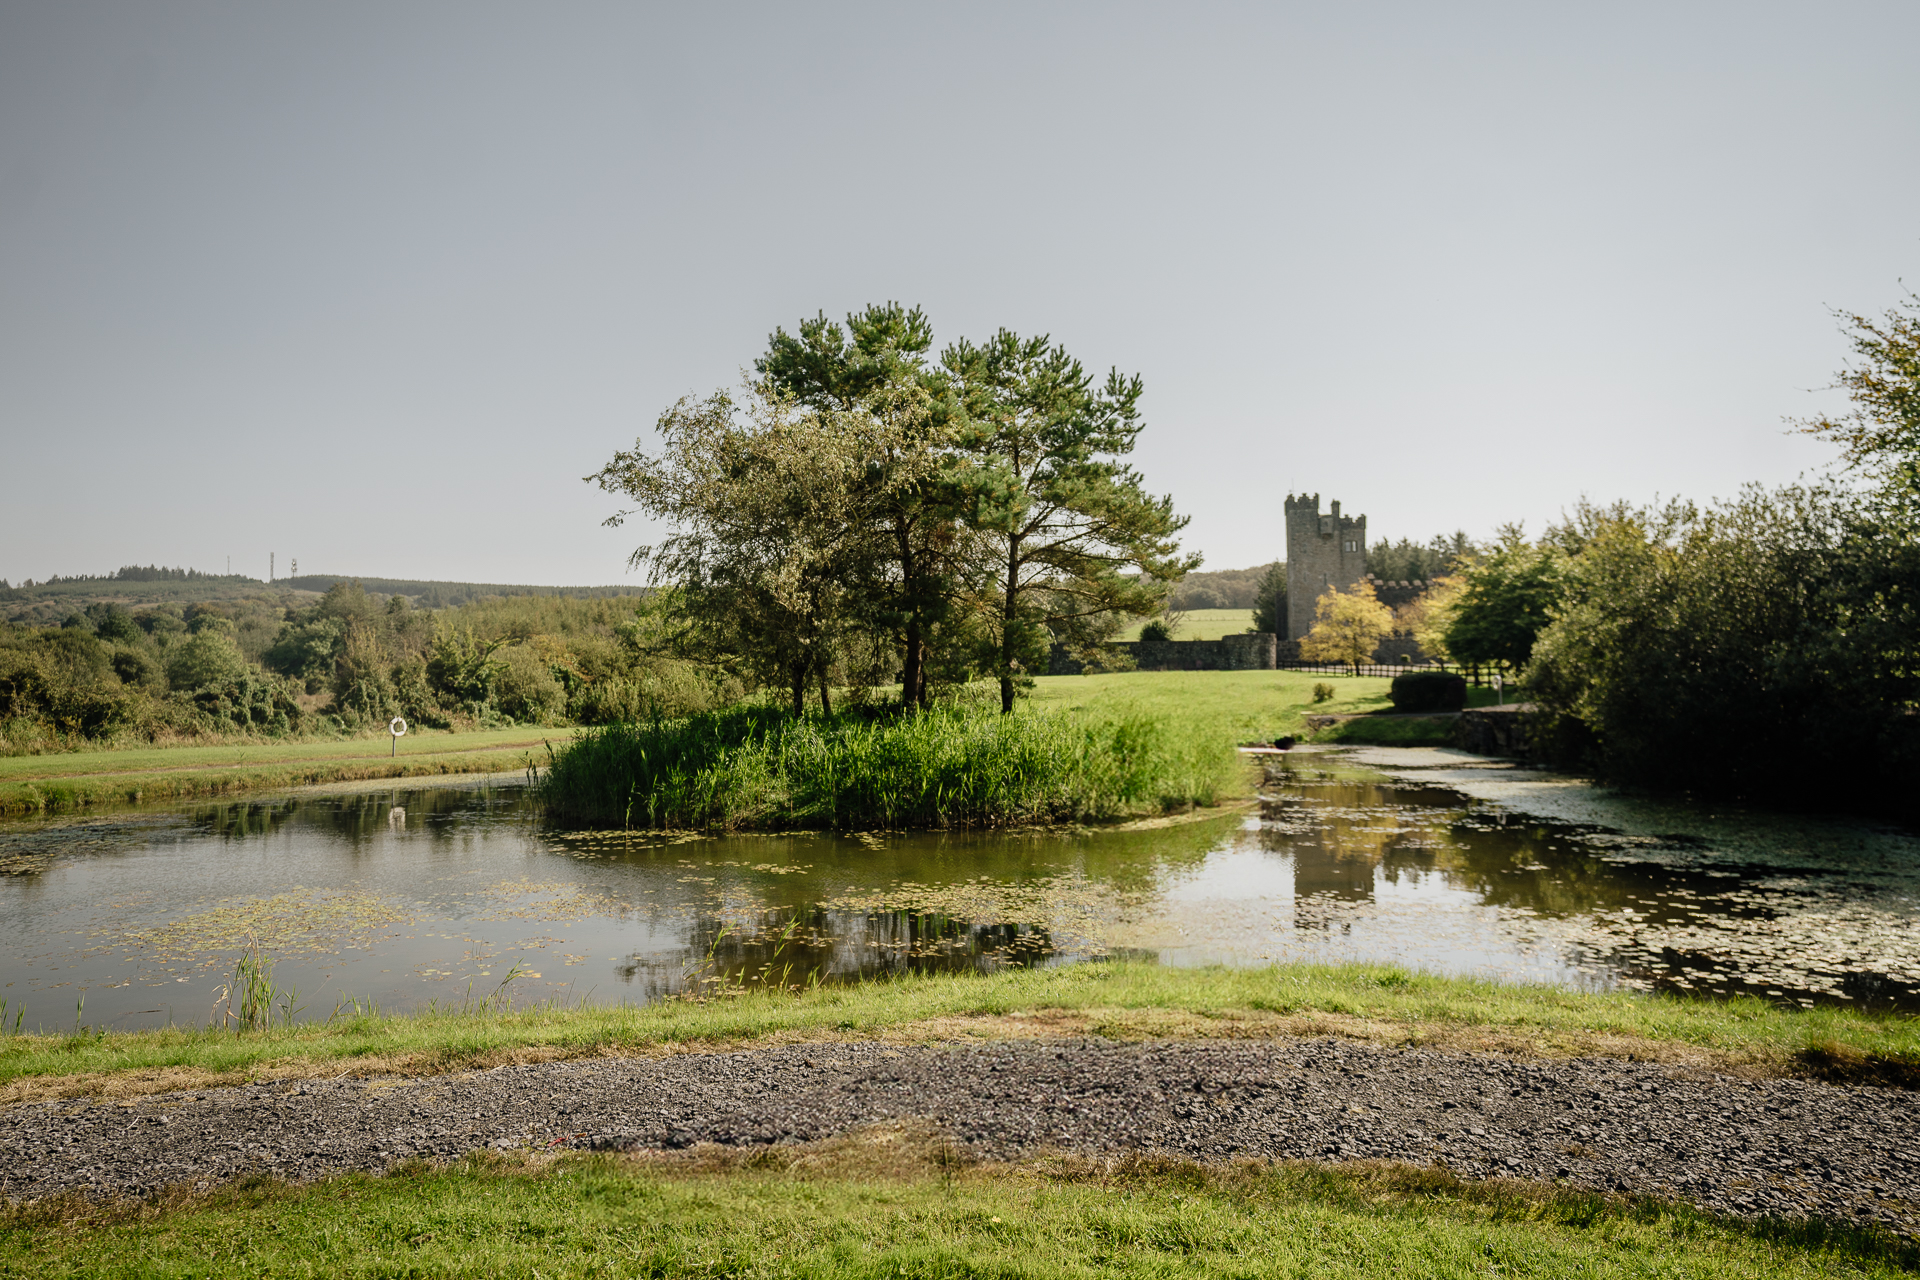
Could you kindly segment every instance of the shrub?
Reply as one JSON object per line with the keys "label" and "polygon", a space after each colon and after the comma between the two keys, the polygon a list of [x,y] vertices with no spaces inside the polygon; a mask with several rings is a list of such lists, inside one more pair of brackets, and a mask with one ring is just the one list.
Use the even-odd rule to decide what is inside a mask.
{"label": "shrub", "polygon": [[1437,672],[1407,672],[1393,678],[1389,695],[1396,712],[1447,712],[1463,710],[1466,700],[1466,680],[1461,674]]}
{"label": "shrub", "polygon": [[1174,639],[1174,634],[1172,629],[1165,620],[1156,618],[1149,621],[1143,626],[1140,635],[1140,640],[1150,642],[1166,642]]}
{"label": "shrub", "polygon": [[1315,704],[1331,700],[1335,697],[1336,690],[1331,684],[1324,682],[1317,682],[1312,689],[1312,696]]}
{"label": "shrub", "polygon": [[560,718],[566,710],[566,694],[546,663],[527,645],[515,645],[502,651],[499,656],[499,668],[495,688],[496,704],[501,712],[523,723],[546,723]]}
{"label": "shrub", "polygon": [[168,653],[166,664],[167,680],[174,690],[189,692],[228,685],[252,675],[252,670],[229,633],[209,626],[194,634],[187,640],[172,647]]}

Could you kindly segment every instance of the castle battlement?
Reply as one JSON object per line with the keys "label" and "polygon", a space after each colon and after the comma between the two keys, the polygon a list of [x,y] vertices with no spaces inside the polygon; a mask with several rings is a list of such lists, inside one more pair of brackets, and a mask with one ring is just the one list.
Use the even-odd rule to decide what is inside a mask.
{"label": "castle battlement", "polygon": [[1312,628],[1317,600],[1329,589],[1349,591],[1366,576],[1366,516],[1343,517],[1338,500],[1332,502],[1328,514],[1320,513],[1320,495],[1287,495],[1284,504],[1288,576],[1286,640],[1298,640]]}

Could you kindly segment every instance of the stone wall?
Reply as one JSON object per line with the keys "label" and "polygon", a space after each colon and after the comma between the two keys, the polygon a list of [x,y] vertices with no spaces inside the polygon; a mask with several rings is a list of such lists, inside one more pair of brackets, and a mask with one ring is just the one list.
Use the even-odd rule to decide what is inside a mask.
{"label": "stone wall", "polygon": [[1536,744],[1530,731],[1534,707],[1524,703],[1498,707],[1484,707],[1462,711],[1454,725],[1453,742],[1456,747],[1477,754],[1530,760],[1536,753]]}
{"label": "stone wall", "polygon": [[[1242,633],[1215,640],[1184,640],[1115,642],[1110,647],[1131,656],[1136,670],[1243,670],[1274,669],[1276,662],[1276,637],[1270,633]],[[1081,674],[1083,666],[1056,645],[1050,655],[1048,675]]]}

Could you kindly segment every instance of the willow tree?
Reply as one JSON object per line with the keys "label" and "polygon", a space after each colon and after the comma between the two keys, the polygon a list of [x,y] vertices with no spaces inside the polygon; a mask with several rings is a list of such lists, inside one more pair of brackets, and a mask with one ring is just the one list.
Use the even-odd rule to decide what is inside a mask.
{"label": "willow tree", "polygon": [[800,324],[796,335],[777,328],[754,367],[778,391],[846,426],[866,419],[856,433],[869,445],[852,498],[856,515],[885,547],[884,561],[870,577],[862,600],[870,626],[894,636],[902,657],[902,702],[909,707],[927,704],[929,652],[934,631],[947,614],[967,535],[959,523],[951,465],[952,432],[944,373],[925,359],[933,341],[931,324],[921,310],[888,303],[848,315],[845,328],[821,314]]}
{"label": "willow tree", "polygon": [[1143,427],[1138,410],[1142,381],[1113,372],[1099,386],[1074,358],[1044,335],[1025,338],[1003,329],[978,347],[963,340],[944,350],[941,363],[950,380],[953,440],[965,464],[958,477],[967,522],[980,537],[983,553],[970,595],[991,639],[990,664],[999,681],[1003,711],[1012,711],[1017,684],[1044,665],[1048,646],[1056,636],[1073,645],[1104,638],[1120,615],[1150,615],[1164,607],[1169,584],[1199,564],[1199,556],[1181,556],[1175,535],[1188,521],[1174,512],[1170,498],[1149,496],[1139,475],[1124,461]]}
{"label": "willow tree", "polygon": [[824,710],[830,710],[828,679],[836,650],[857,623],[860,588],[872,550],[856,506],[866,458],[874,446],[864,420],[803,408],[767,384],[749,387],[742,403],[722,391],[700,401],[682,399],[660,417],[661,453],[623,452],[589,480],[635,503],[606,522],[616,527],[636,511],[666,522],[672,533],[658,545],[639,547],[629,559],[657,584],[677,587],[682,610],[706,652],[735,652],[765,679],[790,689],[794,714],[802,714],[808,684],[817,681]]}

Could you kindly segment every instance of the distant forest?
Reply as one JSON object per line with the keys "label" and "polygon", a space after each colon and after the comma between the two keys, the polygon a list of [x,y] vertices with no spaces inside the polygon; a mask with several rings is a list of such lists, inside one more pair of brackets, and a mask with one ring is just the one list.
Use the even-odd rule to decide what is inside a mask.
{"label": "distant forest", "polygon": [[276,580],[274,586],[323,593],[340,582],[358,582],[369,593],[381,595],[405,595],[416,607],[449,608],[490,597],[540,596],[579,599],[615,599],[648,595],[650,589],[637,585],[599,586],[550,586],[383,579],[353,575],[310,574]]}
{"label": "distant forest", "polygon": [[[1449,535],[1438,535],[1421,544],[1405,538],[1369,545],[1366,559],[1367,571],[1381,581],[1427,581],[1457,572],[1465,559],[1482,554],[1488,549],[1459,531]],[[1255,609],[1259,603],[1259,586],[1271,563],[1244,569],[1191,572],[1173,589],[1169,607],[1183,611],[1203,609]]]}
{"label": "distant forest", "polygon": [[14,622],[59,622],[75,607],[92,601],[115,601],[125,604],[204,601],[301,592],[323,594],[337,583],[357,581],[374,594],[407,596],[416,608],[450,608],[489,598],[530,596],[605,599],[646,596],[648,589],[637,585],[601,586],[552,586],[361,578],[348,575],[312,574],[277,579],[270,583],[244,575],[210,573],[191,568],[128,565],[109,575],[55,575],[41,581],[25,580],[17,588],[0,578],[0,608]]}

